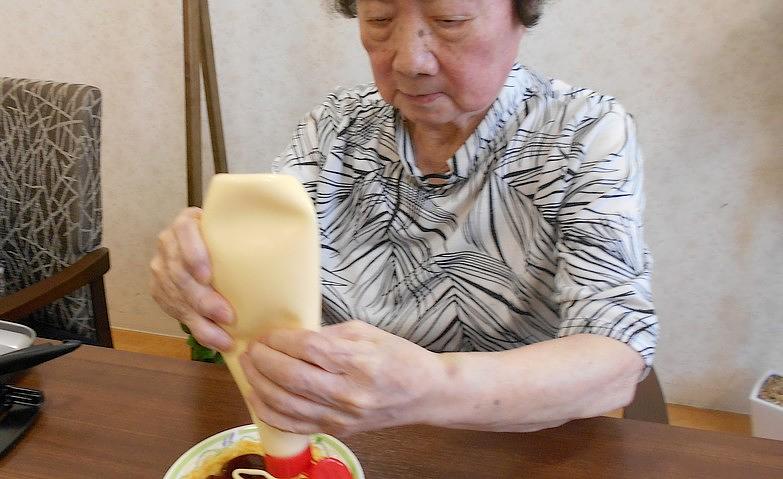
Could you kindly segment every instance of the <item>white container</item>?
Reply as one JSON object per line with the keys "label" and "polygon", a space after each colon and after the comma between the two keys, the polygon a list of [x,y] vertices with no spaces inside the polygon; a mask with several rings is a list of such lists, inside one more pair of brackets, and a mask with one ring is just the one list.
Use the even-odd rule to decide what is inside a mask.
{"label": "white container", "polygon": [[752,430],[753,436],[757,437],[780,440],[783,441],[783,406],[772,403],[759,398],[758,396],[764,383],[770,376],[775,375],[783,376],[783,374],[773,370],[766,372],[756,384],[753,389],[750,396]]}

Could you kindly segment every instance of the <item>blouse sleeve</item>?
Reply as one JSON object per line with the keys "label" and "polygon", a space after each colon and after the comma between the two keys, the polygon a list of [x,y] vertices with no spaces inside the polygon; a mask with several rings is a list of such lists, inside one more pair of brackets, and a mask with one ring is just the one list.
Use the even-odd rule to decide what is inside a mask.
{"label": "blouse sleeve", "polygon": [[648,369],[652,365],[659,330],[650,289],[652,259],[643,239],[642,157],[637,144],[633,119],[617,105],[591,122],[586,121],[577,128],[565,173],[562,202],[556,216],[558,264],[555,280],[561,319],[558,338],[583,333],[603,335],[624,342],[640,354]]}
{"label": "blouse sleeve", "polygon": [[324,106],[320,106],[309,112],[297,126],[289,144],[273,162],[273,170],[278,173],[294,176],[301,182],[314,201],[317,193],[317,180],[321,169],[324,163],[324,156],[319,141],[323,132],[324,122],[322,118]]}

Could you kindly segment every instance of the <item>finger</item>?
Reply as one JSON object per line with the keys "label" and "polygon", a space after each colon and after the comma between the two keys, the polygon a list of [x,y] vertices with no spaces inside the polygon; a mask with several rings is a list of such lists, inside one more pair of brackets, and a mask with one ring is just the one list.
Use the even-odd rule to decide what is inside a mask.
{"label": "finger", "polygon": [[310,434],[322,432],[322,428],[315,424],[299,420],[273,409],[264,403],[254,392],[250,392],[247,397],[247,400],[253,410],[254,414],[258,419],[271,426],[283,431],[300,434]]}
{"label": "finger", "polygon": [[165,268],[164,259],[157,254],[150,263],[151,278],[150,279],[150,288],[153,298],[164,311],[166,314],[179,321],[183,321],[187,307],[185,303],[182,299],[178,289],[171,281]]}
{"label": "finger", "polygon": [[195,207],[191,207],[182,212],[175,221],[172,228],[182,254],[183,262],[186,270],[200,283],[205,285],[208,284],[211,278],[211,266],[208,252],[199,227],[202,214],[202,210]]}
{"label": "finger", "polygon": [[183,322],[187,325],[193,336],[200,344],[208,348],[223,352],[230,351],[234,346],[234,342],[230,335],[212,321],[194,312],[186,314]]}
{"label": "finger", "polygon": [[339,416],[343,417],[343,423],[347,423],[347,416],[344,412],[338,411],[333,408],[318,403],[301,396],[293,394],[271,381],[257,370],[247,354],[244,354],[239,358],[247,379],[257,396],[266,406],[279,413],[302,422],[321,425],[332,420],[332,418]]}
{"label": "finger", "polygon": [[178,286],[183,297],[188,304],[200,315],[221,324],[228,325],[233,324],[235,316],[229,302],[209,285],[203,285],[197,282],[191,276],[182,277]]}
{"label": "finger", "polygon": [[233,346],[233,342],[229,335],[217,325],[194,310],[182,296],[178,287],[173,283],[163,267],[159,266],[160,258],[155,257],[151,264],[153,286],[152,291],[153,297],[163,310],[170,316],[186,325],[198,342],[207,347],[221,351],[229,351]]}
{"label": "finger", "polygon": [[227,301],[210,286],[199,283],[184,266],[184,260],[174,233],[165,230],[160,236],[160,247],[165,258],[165,269],[167,275],[180,292],[180,295],[190,307],[202,316],[224,324],[231,324],[233,320],[233,311]]}
{"label": "finger", "polygon": [[368,344],[342,338],[335,334],[329,335],[313,331],[298,329],[287,329],[281,328],[270,332],[259,338],[259,341],[271,348],[287,355],[315,365],[331,373],[338,374],[344,374],[355,366],[356,358],[368,353]]}
{"label": "finger", "polygon": [[271,348],[260,342],[254,342],[248,349],[248,355],[258,373],[288,392],[327,406],[336,406],[341,403],[337,398],[341,395],[338,393],[346,387],[345,381],[342,375],[331,373],[317,366]]}
{"label": "finger", "polygon": [[356,341],[367,340],[371,340],[379,334],[391,334],[360,320],[353,320],[323,327],[321,331],[324,335],[331,337],[337,337]]}

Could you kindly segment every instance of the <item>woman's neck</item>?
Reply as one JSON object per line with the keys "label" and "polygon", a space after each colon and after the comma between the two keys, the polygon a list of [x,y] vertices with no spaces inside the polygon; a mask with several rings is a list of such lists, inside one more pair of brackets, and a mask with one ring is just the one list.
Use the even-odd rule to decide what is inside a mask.
{"label": "woman's neck", "polygon": [[474,131],[483,118],[485,114],[478,114],[472,116],[463,123],[452,123],[436,125],[432,124],[418,124],[411,122],[404,123],[408,129],[413,145],[416,165],[423,175],[434,174],[443,174],[449,172],[449,160],[466,141]]}

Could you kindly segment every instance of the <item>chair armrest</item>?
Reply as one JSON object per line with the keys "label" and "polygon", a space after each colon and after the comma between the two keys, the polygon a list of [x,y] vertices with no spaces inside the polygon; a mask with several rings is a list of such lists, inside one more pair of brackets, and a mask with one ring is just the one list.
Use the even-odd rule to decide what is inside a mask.
{"label": "chair armrest", "polygon": [[109,269],[110,265],[108,248],[101,247],[84,256],[71,265],[59,272],[19,291],[4,297],[0,297],[0,318],[11,321],[16,321],[27,316],[39,308],[43,307],[77,289],[100,279]]}

